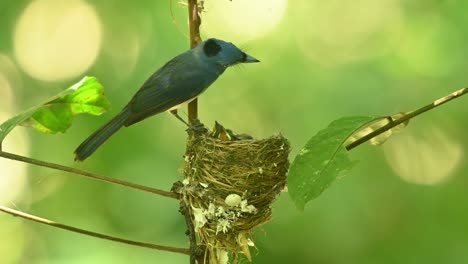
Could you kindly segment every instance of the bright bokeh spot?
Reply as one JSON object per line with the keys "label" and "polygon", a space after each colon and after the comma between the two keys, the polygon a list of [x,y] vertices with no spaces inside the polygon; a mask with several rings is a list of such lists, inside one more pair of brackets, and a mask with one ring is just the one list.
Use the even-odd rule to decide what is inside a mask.
{"label": "bright bokeh spot", "polygon": [[99,52],[102,34],[101,29],[101,23],[93,7],[81,0],[37,0],[30,3],[21,15],[15,29],[14,42],[14,49],[16,58],[24,70],[35,78],[46,81],[55,81],[74,77],[82,73],[93,64]]}
{"label": "bright bokeh spot", "polygon": [[[156,54],[159,50],[156,42],[160,29],[155,25],[158,24],[151,16],[151,12],[139,12],[142,10],[117,5],[112,0],[99,5],[100,10],[103,10],[102,18],[105,22],[103,38],[103,48],[99,57],[99,67],[103,64],[116,81],[126,80],[133,71],[138,63],[144,61],[149,58],[154,58]],[[145,57],[142,60],[140,57],[143,53]]]}
{"label": "bright bokeh spot", "polygon": [[111,62],[108,69],[112,69],[115,73],[115,78],[120,78],[124,79],[133,71],[138,61],[139,56],[141,51],[141,45],[139,35],[137,29],[127,27],[126,30],[119,30],[119,32],[106,37],[108,42],[106,48],[103,52]]}
{"label": "bright bokeh spot", "polygon": [[215,0],[215,1],[205,1],[205,12],[202,13],[202,22],[201,29],[209,35],[209,37],[214,37],[237,42],[241,40],[246,41],[252,40],[260,37],[272,31],[281,20],[285,12],[287,5],[287,0],[243,0],[225,1]]}
{"label": "bright bokeh spot", "polygon": [[[20,197],[27,182],[26,165],[6,159],[0,158],[0,188],[0,204],[7,204],[14,201]],[[14,95],[13,91],[17,89],[21,81],[18,75],[18,72],[15,66],[7,56],[0,54],[0,94],[2,97],[2,103],[0,106],[0,123],[2,123],[14,115],[15,110],[14,107]],[[7,136],[2,144],[2,150],[23,155],[27,155],[29,145],[26,134],[22,128],[16,128]]]}
{"label": "bright bokeh spot", "polygon": [[[0,204],[9,204],[7,203],[12,202],[21,197],[22,192],[26,186],[27,180],[27,170],[25,165],[5,158],[0,158]],[[28,142],[26,134],[21,128],[15,128],[15,130],[11,132],[3,142],[3,150],[12,153],[24,155],[28,153]],[[0,111],[0,123],[6,121],[8,117],[11,117],[12,113],[4,112]]]}
{"label": "bright bokeh spot", "polygon": [[384,146],[385,157],[394,171],[403,179],[411,183],[426,185],[434,185],[442,182],[452,175],[462,160],[463,154],[463,147],[454,140],[448,136],[438,127],[427,127],[423,133],[417,134],[411,134],[411,131],[406,131],[391,139]]}
{"label": "bright bokeh spot", "polygon": [[367,58],[382,53],[382,44],[378,41],[390,34],[388,31],[397,24],[400,18],[400,8],[399,1],[393,0],[386,0],[378,1],[368,0],[346,1],[335,0],[325,1],[317,1],[303,0],[295,3],[296,37],[300,48],[307,57],[317,63],[328,65],[334,65],[342,63],[346,63]]}
{"label": "bright bokeh spot", "polygon": [[1,263],[22,263],[21,259],[24,255],[24,250],[26,246],[24,227],[23,228],[24,222],[13,218],[9,215],[2,213],[0,216],[0,236],[1,234],[0,249]]}
{"label": "bright bokeh spot", "polygon": [[20,75],[16,66],[9,56],[4,54],[0,53],[0,90],[1,100],[0,111],[4,111],[8,110],[13,109],[14,105],[15,105],[13,92],[13,85],[15,90],[22,87],[22,81]]}

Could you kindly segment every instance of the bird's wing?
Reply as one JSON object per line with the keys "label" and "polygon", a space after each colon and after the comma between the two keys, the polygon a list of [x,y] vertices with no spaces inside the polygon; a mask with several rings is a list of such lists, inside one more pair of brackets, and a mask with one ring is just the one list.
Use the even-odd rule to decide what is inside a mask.
{"label": "bird's wing", "polygon": [[125,125],[129,126],[151,116],[168,110],[173,107],[188,101],[196,97],[208,87],[217,77],[206,76],[206,72],[199,68],[195,65],[187,63],[183,58],[176,57],[165,65],[148,79],[132,99],[128,106],[131,110],[132,114],[129,118]]}

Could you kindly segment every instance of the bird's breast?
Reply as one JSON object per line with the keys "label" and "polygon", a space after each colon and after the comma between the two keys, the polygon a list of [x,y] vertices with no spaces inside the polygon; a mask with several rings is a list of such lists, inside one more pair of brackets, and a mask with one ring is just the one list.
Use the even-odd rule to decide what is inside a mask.
{"label": "bird's breast", "polygon": [[170,111],[178,109],[182,106],[189,103],[197,98],[198,97],[193,97],[195,98],[192,98],[184,102],[174,106],[167,110],[168,111]]}

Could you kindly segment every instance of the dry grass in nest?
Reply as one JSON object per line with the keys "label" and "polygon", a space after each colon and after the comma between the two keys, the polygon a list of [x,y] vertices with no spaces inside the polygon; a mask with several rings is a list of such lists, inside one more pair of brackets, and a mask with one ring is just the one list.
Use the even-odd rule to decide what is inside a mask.
{"label": "dry grass in nest", "polygon": [[288,156],[290,149],[289,141],[280,134],[263,140],[246,140],[226,141],[211,137],[207,134],[190,134],[188,140],[183,171],[185,178],[183,185],[179,191],[188,207],[198,238],[198,244],[206,246],[205,257],[209,264],[218,263],[227,263],[228,251],[233,262],[237,262],[237,254],[241,252],[251,259],[249,248],[253,243],[250,239],[253,229],[271,219],[271,205],[286,183],[286,176],[289,165]]}

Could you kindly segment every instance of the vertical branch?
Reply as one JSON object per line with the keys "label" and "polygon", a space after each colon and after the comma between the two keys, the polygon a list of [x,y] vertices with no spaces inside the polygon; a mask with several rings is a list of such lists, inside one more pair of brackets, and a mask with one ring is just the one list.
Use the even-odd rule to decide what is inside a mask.
{"label": "vertical branch", "polygon": [[[188,0],[188,15],[189,19],[190,41],[190,47],[193,48],[197,46],[201,41],[200,33],[199,29],[201,22],[199,15],[198,0]],[[188,104],[188,115],[189,123],[192,124],[198,119],[198,100],[196,99]]]}
{"label": "vertical branch", "polygon": [[[203,258],[204,250],[197,245],[197,241],[194,226],[191,217],[190,210],[188,209],[190,205],[185,199],[181,199],[180,212],[184,215],[187,227],[187,235],[189,236],[190,246],[190,264],[194,264],[196,263],[201,264],[206,263]],[[188,0],[188,16],[189,20],[190,42],[190,48],[195,48],[201,41],[199,26],[200,28],[201,20],[199,14],[198,0]],[[188,119],[190,124],[194,124],[198,119],[198,100],[196,99],[188,104]]]}
{"label": "vertical branch", "polygon": [[188,202],[187,202],[183,200],[185,199],[181,200],[181,205],[179,211],[184,217],[187,225],[187,230],[186,234],[188,235],[190,244],[190,250],[189,248],[190,258],[190,264],[208,264],[208,261],[204,259],[205,248],[198,245],[194,226],[191,217],[190,211],[188,208]]}

